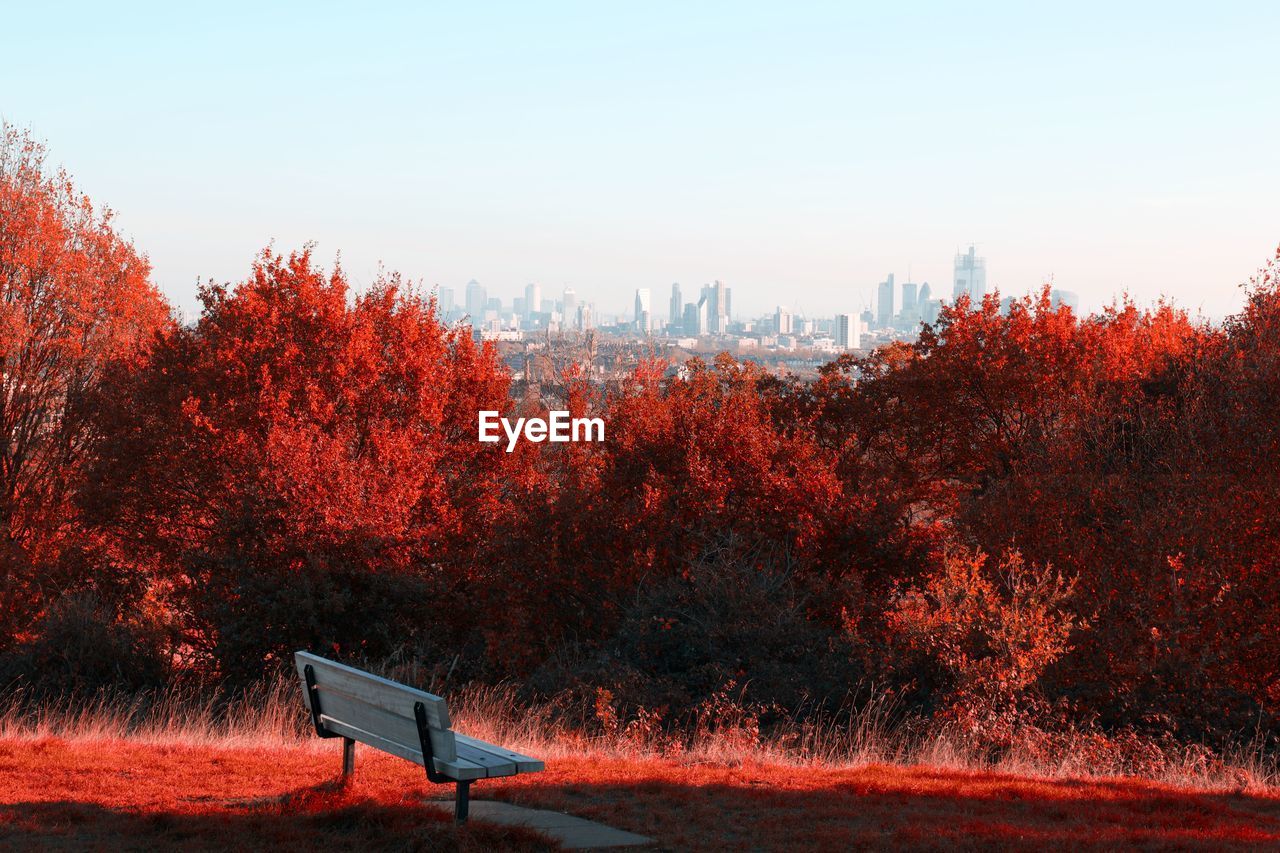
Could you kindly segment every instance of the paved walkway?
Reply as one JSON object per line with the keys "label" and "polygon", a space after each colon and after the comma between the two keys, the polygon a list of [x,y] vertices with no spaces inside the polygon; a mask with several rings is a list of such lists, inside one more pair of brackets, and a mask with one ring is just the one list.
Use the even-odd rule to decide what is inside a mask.
{"label": "paved walkway", "polygon": [[[566,849],[589,849],[640,846],[654,843],[653,839],[574,816],[552,811],[530,809],[499,801],[483,800],[471,800],[469,808],[469,820],[481,820],[500,824],[525,826],[555,839]],[[428,800],[428,804],[452,812],[455,805],[453,801]]]}

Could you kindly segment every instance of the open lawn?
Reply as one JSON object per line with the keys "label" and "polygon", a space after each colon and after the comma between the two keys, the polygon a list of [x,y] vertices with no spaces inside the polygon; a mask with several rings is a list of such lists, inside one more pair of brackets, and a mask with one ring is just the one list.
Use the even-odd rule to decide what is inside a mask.
{"label": "open lawn", "polygon": [[[543,774],[478,783],[472,796],[566,811],[656,838],[668,850],[846,849],[851,848],[983,849],[998,844],[1013,849],[1202,849],[1280,847],[1280,796],[1183,789],[1132,780],[1042,780],[988,773],[877,765],[841,769],[758,764],[683,763],[668,758],[551,757]],[[340,747],[337,741],[258,748],[205,745],[179,746],[110,739],[92,740],[45,737],[0,739],[0,847],[7,849],[267,849],[553,849],[553,845],[534,834],[478,822],[457,830],[443,813],[421,805],[425,797],[446,797],[453,789],[431,786],[413,765],[366,749],[358,753],[356,782],[345,788],[335,783]]]}

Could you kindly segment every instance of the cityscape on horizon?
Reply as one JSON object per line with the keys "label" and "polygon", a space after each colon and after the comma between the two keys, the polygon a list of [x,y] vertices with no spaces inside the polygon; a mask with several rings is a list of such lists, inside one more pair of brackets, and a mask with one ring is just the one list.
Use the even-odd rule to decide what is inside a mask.
{"label": "cityscape on horizon", "polygon": [[[897,281],[893,272],[875,286],[874,301],[844,312],[817,314],[794,310],[779,302],[773,311],[754,314],[734,313],[732,287],[719,279],[688,291],[678,282],[673,282],[665,307],[652,288],[636,288],[631,312],[601,312],[594,302],[581,298],[574,287],[564,287],[558,299],[538,281],[526,284],[523,294],[505,302],[473,278],[460,292],[446,286],[434,289],[441,315],[449,322],[472,324],[478,339],[517,343],[549,333],[597,332],[622,339],[661,339],[688,351],[709,345],[742,354],[757,351],[836,353],[867,349],[891,340],[913,340],[922,325],[936,323],[944,304],[967,296],[974,303],[999,290],[988,286],[986,257],[978,256],[976,246],[972,245],[955,255],[950,287],[935,289],[929,282]],[[1081,306],[1077,292],[1050,287],[1051,305],[1065,305],[1078,314]],[[1001,293],[1001,312],[1007,312],[1019,295]]]}

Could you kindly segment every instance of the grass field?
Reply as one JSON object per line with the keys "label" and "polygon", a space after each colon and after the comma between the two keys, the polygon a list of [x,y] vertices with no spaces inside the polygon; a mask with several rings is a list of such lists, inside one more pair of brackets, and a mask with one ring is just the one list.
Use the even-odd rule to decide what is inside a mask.
{"label": "grass field", "polygon": [[[662,759],[579,756],[551,758],[544,773],[477,784],[474,796],[566,811],[654,837],[667,849],[842,849],[891,846],[924,849],[984,849],[996,844],[1015,849],[1082,848],[1214,849],[1280,846],[1280,798],[1272,795],[1191,790],[1131,780],[1039,780],[992,773],[876,765],[841,769],[742,762],[732,765]],[[424,798],[446,796],[450,789],[428,785],[419,767],[363,749],[358,756],[356,782],[346,787],[334,783],[340,749],[335,741],[262,748],[40,737],[0,740],[0,846],[8,848],[183,850],[244,849],[552,849],[552,844],[530,833],[475,822],[457,830],[443,813],[423,806]]]}
{"label": "grass field", "polygon": [[[870,715],[857,726],[808,732],[807,739],[750,743],[703,733],[676,754],[627,737],[587,739],[519,706],[501,691],[462,693],[453,704],[457,729],[546,759],[546,772],[476,784],[472,797],[563,811],[650,836],[669,850],[920,849],[1198,849],[1280,847],[1280,794],[1274,767],[1252,752],[1215,766],[1173,760],[1160,780],[1104,775],[1105,768],[1083,766],[1066,755],[1049,765],[1010,760],[986,765],[938,736],[904,743],[881,716]],[[474,822],[461,830],[424,800],[451,797],[452,788],[432,786],[416,766],[359,746],[355,782],[339,785],[340,741],[315,738],[291,680],[283,680],[232,704],[217,707],[176,693],[140,704],[117,700],[0,708],[0,849],[255,850],[265,849],[514,850],[554,849],[550,841],[533,833]]]}

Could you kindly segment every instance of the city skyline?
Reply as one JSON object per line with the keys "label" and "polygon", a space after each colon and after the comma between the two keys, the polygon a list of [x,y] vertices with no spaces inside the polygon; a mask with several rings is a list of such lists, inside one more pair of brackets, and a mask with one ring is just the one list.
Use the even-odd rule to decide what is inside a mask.
{"label": "city skyline", "polygon": [[[1082,304],[1078,293],[1050,280],[1038,286],[1022,290],[987,287],[986,257],[977,255],[977,246],[972,244],[964,251],[955,252],[952,277],[937,288],[929,282],[910,279],[901,282],[893,271],[873,289],[872,298],[864,298],[864,288],[858,288],[854,303],[829,311],[809,311],[796,302],[795,310],[777,302],[772,309],[750,306],[739,314],[726,307],[725,322],[786,312],[787,316],[837,318],[845,312],[860,315],[875,328],[915,329],[922,322],[935,322],[942,304],[953,303],[962,294],[977,302],[987,295],[999,296],[1003,311],[1012,301],[1037,295],[1047,287],[1054,305],[1065,302],[1081,317],[1105,307]],[[696,309],[720,280],[701,286],[700,299],[689,304],[682,299],[682,282],[672,282],[665,323],[654,287],[635,288],[630,308],[618,308],[607,301],[605,310],[590,296],[581,304],[591,307],[606,323],[623,322],[638,323],[642,312],[649,316],[644,328],[651,332],[669,326],[687,326],[688,309]],[[510,306],[515,317],[528,321],[534,311],[549,312],[554,299],[531,299],[530,292],[541,292],[542,282],[527,282],[523,287],[524,297],[512,296],[509,303],[484,287],[488,307]],[[485,305],[477,306],[469,299],[454,296],[481,285],[473,278],[464,290],[441,284],[428,289],[443,298],[446,314],[456,303],[473,317],[483,317]],[[795,297],[795,290],[784,286],[768,295],[774,298]],[[566,284],[563,298],[577,307],[576,289]],[[699,334],[716,334],[710,324]],[[572,322],[573,308],[566,312],[566,322]],[[934,293],[948,294],[934,299]],[[725,284],[726,294],[732,288]]]}

